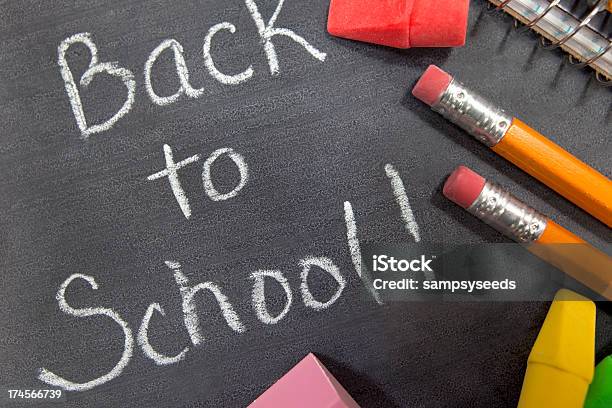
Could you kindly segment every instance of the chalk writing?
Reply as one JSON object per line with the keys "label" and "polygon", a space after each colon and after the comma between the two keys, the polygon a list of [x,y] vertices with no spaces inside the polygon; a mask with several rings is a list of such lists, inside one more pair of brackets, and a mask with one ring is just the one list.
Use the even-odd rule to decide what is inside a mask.
{"label": "chalk writing", "polygon": [[[203,167],[202,178],[204,190],[210,199],[214,201],[223,201],[235,197],[246,184],[248,180],[248,167],[243,157],[230,148],[222,148],[214,151],[205,161]],[[166,164],[166,168],[147,177],[147,181],[153,181],[164,177],[168,177],[171,189],[180,208],[185,217],[189,219],[191,215],[191,209],[188,198],[180,182],[178,175],[178,170],[201,159],[200,156],[196,154],[185,159],[177,163],[174,161],[172,148],[168,145],[164,143],[163,148]],[[230,191],[226,193],[220,193],[214,186],[211,175],[211,168],[215,161],[223,155],[227,155],[239,170],[240,180],[236,186]]]}
{"label": "chalk writing", "polygon": [[93,308],[85,308],[77,309],[70,306],[65,299],[65,292],[70,283],[76,279],[81,279],[86,281],[92,289],[97,290],[98,286],[94,278],[90,276],[82,274],[74,274],[69,277],[61,284],[56,296],[60,310],[65,313],[77,317],[86,317],[100,315],[104,315],[112,319],[122,328],[124,335],[124,349],[120,359],[111,371],[95,379],[82,383],[78,383],[65,379],[58,375],[44,368],[40,368],[38,378],[45,383],[70,391],[85,391],[107,382],[119,376],[128,364],[132,355],[133,349],[133,337],[132,332],[128,325],[118,313],[111,309],[99,307]]}
{"label": "chalk writing", "polygon": [[[283,275],[281,271],[267,270],[260,270],[252,273],[250,278],[254,280],[252,295],[252,304],[257,316],[262,323],[269,324],[277,324],[288,313],[293,299],[292,291],[287,280]],[[275,317],[271,316],[266,306],[265,293],[265,285],[264,278],[266,277],[271,278],[277,281],[281,286],[285,292],[286,296],[286,302],[282,311]]]}
{"label": "chalk writing", "polygon": [[[214,151],[206,160],[203,167],[202,178],[205,190],[210,199],[214,201],[222,201],[236,196],[246,184],[248,180],[248,167],[243,157],[230,148],[222,148]],[[239,170],[240,180],[238,184],[229,192],[222,194],[217,191],[212,181],[211,174],[211,168],[214,162],[223,155],[227,155],[233,162]]]}
{"label": "chalk writing", "polygon": [[[230,329],[237,334],[244,334],[247,329],[228,298],[218,284],[209,281],[191,285],[179,262],[166,260],[165,265],[171,270],[182,300],[183,324],[194,346],[200,346],[205,340],[195,300],[196,295],[212,294],[221,315]],[[93,380],[81,383],[70,381],[44,368],[40,368],[38,378],[45,383],[70,391],[85,391],[107,382],[120,375],[131,359],[133,346],[133,334],[128,324],[115,310],[99,307],[77,309],[73,308],[65,301],[65,292],[70,283],[76,279],[83,279],[95,290],[99,288],[93,277],[75,273],[61,284],[56,297],[60,310],[69,315],[77,317],[104,315],[112,319],[122,328],[124,335],[124,350],[119,361],[110,372]],[[339,300],[347,284],[346,279],[332,260],[327,256],[309,257],[302,258],[298,263],[301,269],[300,278],[300,289],[303,305],[316,311],[322,311],[330,307]],[[252,309],[260,322],[267,325],[278,324],[290,311],[293,300],[293,292],[289,283],[280,270],[257,270],[249,276],[252,286],[251,299]],[[148,306],[141,322],[136,339],[145,356],[158,365],[176,364],[185,359],[190,347],[184,347],[181,352],[174,356],[167,356],[155,350],[149,341],[148,332],[150,321],[155,311],[164,318],[165,313],[160,304],[154,302]],[[362,274],[361,251],[357,235],[357,227],[351,202],[346,201],[344,205],[344,217],[347,230],[346,237],[350,255],[357,275],[363,279],[368,279]],[[385,170],[390,179],[395,198],[400,204],[402,218],[414,232],[416,222],[410,215],[404,184],[396,170],[390,165],[386,165]],[[309,277],[313,268],[318,268],[332,277],[336,284],[336,290],[327,300],[315,298],[309,287]],[[265,278],[278,282],[285,294],[285,303],[282,311],[275,316],[271,315],[266,305]],[[168,168],[150,176],[148,179],[171,178],[178,168],[199,160],[199,156],[192,156],[176,164],[172,158],[172,150],[165,144],[164,149]],[[231,149],[219,149],[211,157],[209,166],[222,154],[232,155]],[[381,303],[378,295],[374,290],[372,294],[377,303]],[[238,163],[242,160],[234,156],[233,161],[240,167]]]}
{"label": "chalk writing", "polygon": [[173,153],[171,147],[164,143],[163,148],[166,164],[166,169],[148,176],[147,180],[151,181],[159,179],[163,177],[168,177],[171,188],[177,202],[185,217],[189,219],[191,215],[191,210],[188,199],[184,190],[183,189],[178,177],[178,170],[186,166],[199,160],[201,158],[197,154],[189,157],[177,163],[174,162]]}
{"label": "chalk writing", "polygon": [[[327,308],[337,301],[346,286],[346,282],[339,270],[332,260],[326,257],[308,257],[299,262],[302,267],[301,278],[301,283],[300,287],[304,304],[316,310],[322,310]],[[312,266],[316,266],[329,273],[336,281],[338,285],[337,289],[333,296],[328,301],[324,302],[316,300],[310,291],[308,283],[308,276],[311,270]]]}
{"label": "chalk writing", "polygon": [[211,282],[200,283],[192,287],[188,286],[189,282],[188,278],[181,272],[181,267],[179,263],[174,261],[167,261],[166,265],[174,271],[174,277],[179,289],[183,301],[182,304],[184,316],[184,322],[194,345],[200,344],[204,339],[201,332],[200,323],[194,300],[194,296],[199,292],[209,291],[213,294],[219,306],[223,316],[230,328],[239,333],[244,332],[246,329],[227,298],[221,291],[218,285]]}
{"label": "chalk writing", "polygon": [[[74,116],[83,138],[108,130],[130,111],[135,101],[136,81],[131,71],[115,62],[100,62],[97,48],[89,33],[79,33],[66,39],[58,46],[58,63]],[[232,303],[235,299],[228,297],[221,283],[209,281],[192,284],[179,261],[169,260],[159,266],[166,274],[176,296],[181,296],[182,322],[191,343],[175,355],[166,355],[157,350],[148,338],[152,318],[167,317],[160,303],[147,301],[148,305],[140,322],[135,340],[146,358],[160,366],[178,364],[196,347],[209,340],[203,319],[215,313],[221,317],[233,335],[247,335],[247,327]],[[144,85],[146,93],[153,104],[161,106],[169,105],[187,98],[197,99],[204,95],[206,89],[194,87],[191,83],[183,46],[175,39],[165,39],[149,55],[144,65]],[[114,309],[99,307],[72,308],[66,301],[65,292],[75,279],[85,280],[93,290],[99,289],[94,277],[81,274],[72,274],[60,285],[56,297],[60,312],[73,317],[82,318],[101,315],[110,318],[123,330],[123,351],[117,363],[109,372],[92,380],[81,382],[68,380],[45,368],[39,369],[38,378],[45,383],[70,391],[85,391],[119,377],[133,356],[134,337],[128,323]],[[295,293],[301,295],[302,304],[314,313],[324,311],[339,301],[347,286],[347,279],[333,260],[323,254],[301,258],[295,267],[299,270],[300,284]],[[264,325],[281,325],[284,318],[291,312],[294,300],[294,292],[289,281],[280,269],[258,269],[250,274],[247,281],[251,286],[251,308],[256,318]],[[204,161],[201,174],[204,192],[211,201],[221,202],[236,197],[247,185],[251,176],[245,158],[229,146],[214,150]],[[268,63],[271,77],[280,74],[280,63],[273,40],[279,36],[287,37],[318,61],[325,61],[327,54],[317,49],[303,37],[288,28],[276,27],[285,0],[279,0],[270,19],[266,23],[254,0],[245,0],[244,4],[257,29],[258,38]],[[88,123],[83,109],[80,92],[88,86],[97,74],[106,74],[121,81],[127,92],[121,108],[108,119],[99,123]],[[234,73],[229,70],[222,72],[215,63],[211,51],[215,37],[237,33],[237,27],[228,21],[211,26],[204,38],[202,53],[204,65],[209,74],[221,84],[235,86],[251,79],[254,74],[253,64],[246,62]],[[189,220],[192,214],[188,195],[180,180],[179,171],[201,160],[206,155],[194,154],[176,162],[170,144],[163,144],[165,168],[147,176],[148,182],[167,178],[173,195],[184,217]],[[404,184],[398,172],[390,163],[384,167],[405,228],[416,242],[420,241],[421,233],[411,208]],[[350,201],[345,201],[343,211],[348,252],[358,279],[367,280],[362,267],[361,250],[355,213]],[[171,53],[180,86],[172,95],[163,96],[156,93],[152,71],[163,52]],[[219,159],[228,158],[238,171],[239,179],[229,191],[218,191],[212,176],[212,169]],[[79,43],[88,48],[90,55],[89,66],[77,83],[67,62],[66,55],[70,47]],[[284,293],[284,305],[280,312],[272,313],[268,307],[266,285],[279,285]],[[333,279],[334,293],[325,296],[313,293],[310,284],[318,273],[326,274]],[[196,303],[199,298],[214,300],[209,310],[203,311],[204,306]],[[377,303],[381,302],[375,290],[372,294]]]}
{"label": "chalk writing", "polygon": [[[87,137],[92,134],[101,132],[110,129],[118,120],[129,112],[134,102],[136,86],[133,73],[129,70],[125,68],[119,67],[117,62],[112,62],[100,63],[98,60],[98,51],[89,33],[78,33],[62,41],[58,48],[58,62],[65,87],[77,124],[83,137]],[[120,109],[110,118],[104,122],[94,125],[88,125],[82,105],[79,89],[75,82],[71,71],[66,60],[66,53],[70,46],[78,43],[85,45],[90,51],[90,60],[88,68],[81,77],[79,82],[81,86],[87,87],[95,76],[100,73],[105,73],[120,79],[127,89],[127,95],[124,103]]]}
{"label": "chalk writing", "polygon": [[394,195],[397,203],[400,208],[402,219],[404,220],[405,226],[408,231],[413,237],[416,242],[420,242],[420,230],[413,213],[407,196],[404,184],[399,174],[392,164],[387,164],[385,167],[385,172],[390,180]]}
{"label": "chalk writing", "polygon": [[236,32],[236,28],[232,23],[224,22],[211,27],[206,36],[203,47],[203,52],[204,62],[207,69],[211,76],[221,83],[229,85],[237,85],[251,78],[254,72],[252,65],[249,65],[246,70],[238,74],[232,75],[224,74],[217,69],[210,53],[212,39],[215,34],[221,30],[227,30],[232,34]]}
{"label": "chalk writing", "polygon": [[274,26],[285,0],[280,0],[274,12],[267,25],[265,23],[254,0],[245,0],[248,9],[256,25],[263,44],[268,61],[271,74],[276,76],[279,72],[279,66],[277,54],[274,45],[271,40],[276,35],[286,36],[302,46],[315,58],[322,62],[325,61],[326,54],[320,51],[314,47],[303,38],[291,30],[284,28],[275,28]]}
{"label": "chalk writing", "polygon": [[[58,48],[58,63],[75,119],[83,137],[109,130],[120,119],[130,111],[135,100],[136,84],[133,73],[129,69],[119,66],[118,62],[99,63],[98,58],[98,51],[90,33],[85,32],[73,35],[62,41]],[[182,45],[176,39],[165,39],[149,55],[144,65],[144,85],[147,94],[154,104],[162,106],[174,103],[183,95],[192,98],[200,98],[204,93],[204,88],[193,88],[189,81],[189,71],[186,64]],[[66,53],[71,46],[78,43],[85,45],[91,53],[89,67],[82,76],[79,82],[81,87],[87,87],[97,74],[105,73],[121,80],[127,89],[127,95],[123,105],[116,113],[104,122],[93,125],[88,125],[83,108],[79,90],[66,59]],[[301,46],[318,61],[325,61],[327,54],[317,49],[301,36],[287,28],[274,27],[285,0],[279,0],[276,9],[266,25],[254,0],[245,0],[245,4],[256,26],[269,65],[271,76],[279,75],[280,70],[277,52],[272,41],[274,36],[286,36]],[[227,85],[237,85],[250,79],[254,72],[251,64],[241,73],[231,75],[223,73],[216,67],[211,54],[212,39],[220,30],[226,30],[233,34],[237,29],[231,22],[222,22],[212,26],[205,36],[203,46],[203,62],[209,74],[220,83]],[[176,71],[180,84],[179,90],[169,96],[159,96],[154,90],[151,75],[152,68],[159,57],[165,50],[172,50]]]}
{"label": "chalk writing", "polygon": [[347,201],[344,204],[344,216],[346,228],[347,243],[348,245],[351,258],[354,268],[357,274],[364,282],[366,288],[370,288],[372,295],[378,304],[382,304],[380,296],[370,281],[369,277],[363,273],[361,248],[357,233],[357,227],[351,202]]}
{"label": "chalk writing", "polygon": [[[169,39],[164,41],[153,50],[146,62],[144,72],[145,84],[145,88],[152,102],[158,105],[167,105],[175,102],[183,93],[192,98],[197,98],[203,94],[204,88],[194,89],[189,82],[189,72],[183,54],[183,47],[179,42],[173,39]],[[153,89],[151,77],[151,72],[153,65],[161,53],[169,48],[173,51],[176,70],[180,83],[180,88],[175,94],[165,97],[158,96]]]}
{"label": "chalk writing", "polygon": [[153,360],[158,365],[167,365],[174,364],[184,359],[190,347],[185,347],[177,356],[169,357],[158,352],[157,352],[149,342],[148,335],[148,329],[150,321],[154,311],[157,311],[161,316],[165,316],[165,313],[162,307],[157,303],[151,303],[146,311],[137,335],[137,341],[146,356]]}

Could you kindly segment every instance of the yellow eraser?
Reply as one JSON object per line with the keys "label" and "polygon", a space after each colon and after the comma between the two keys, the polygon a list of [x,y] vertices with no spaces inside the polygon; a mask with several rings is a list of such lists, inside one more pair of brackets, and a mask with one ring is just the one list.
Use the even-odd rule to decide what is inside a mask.
{"label": "yellow eraser", "polygon": [[540,408],[544,407],[567,408],[582,408],[589,385],[593,379],[595,358],[595,327],[596,311],[595,304],[588,299],[569,290],[561,289],[556,295],[530,354],[519,402],[518,408]]}

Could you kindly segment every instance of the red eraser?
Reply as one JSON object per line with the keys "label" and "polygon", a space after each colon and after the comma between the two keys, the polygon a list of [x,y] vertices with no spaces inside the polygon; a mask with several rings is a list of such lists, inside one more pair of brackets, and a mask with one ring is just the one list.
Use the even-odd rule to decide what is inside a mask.
{"label": "red eraser", "polygon": [[329,11],[327,28],[329,33],[339,37],[383,45],[399,48],[422,47],[457,47],[465,44],[469,6],[469,0],[331,0]]}
{"label": "red eraser", "polygon": [[347,392],[312,353],[308,355],[252,403],[248,408],[337,408],[360,408]]}
{"label": "red eraser", "polygon": [[481,176],[465,166],[459,166],[450,175],[444,185],[443,190],[443,195],[465,209],[471,206],[480,194],[485,184],[486,180]]}
{"label": "red eraser", "polygon": [[411,92],[415,97],[431,106],[438,103],[443,94],[453,79],[449,74],[434,65],[430,65],[423,74]]}
{"label": "red eraser", "polygon": [[413,47],[459,47],[465,45],[467,30],[467,25],[469,9],[469,0],[416,0],[410,22],[411,28],[411,42]]}

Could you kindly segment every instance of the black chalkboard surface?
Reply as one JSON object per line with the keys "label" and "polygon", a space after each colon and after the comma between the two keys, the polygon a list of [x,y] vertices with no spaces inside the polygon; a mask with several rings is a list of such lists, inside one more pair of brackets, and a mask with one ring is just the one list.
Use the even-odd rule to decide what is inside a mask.
{"label": "black chalkboard surface", "polygon": [[[515,407],[528,354],[547,311],[547,303],[375,303],[356,275],[347,243],[345,207],[350,202],[360,240],[371,242],[402,242],[414,240],[405,228],[385,168],[401,175],[423,242],[507,242],[500,235],[441,196],[441,182],[454,167],[463,163],[507,186],[513,193],[604,250],[610,239],[608,228],[492,153],[407,93],[426,66],[434,63],[455,74],[610,177],[610,91],[590,80],[588,72],[566,67],[560,53],[541,51],[532,37],[513,33],[509,19],[485,13],[486,1],[473,1],[466,48],[398,50],[332,38],[325,31],[328,1],[286,0],[275,14],[279,0],[25,1],[0,3],[0,272],[0,365],[3,406],[132,407],[245,407],[309,352],[314,352],[362,407]],[[293,298],[289,311],[274,325],[261,321],[252,302],[253,286],[262,272],[282,274]],[[57,401],[7,400],[7,389],[56,389],[38,379],[41,368],[79,386]],[[310,289],[315,299],[331,299],[339,285],[316,264],[336,267],[345,288],[331,305],[303,302],[300,285],[304,264],[311,265]],[[597,318],[597,359],[612,352],[612,319],[607,305],[600,305]],[[188,289],[202,282],[202,292],[194,297],[195,317],[189,333],[184,322],[180,282]],[[284,287],[266,280],[266,302],[272,317],[284,311]],[[149,308],[148,344],[142,343],[142,321]],[[158,365],[143,352],[149,344],[158,355]],[[166,47],[154,61],[151,55],[160,44]],[[123,107],[126,114],[107,123]],[[114,379],[91,383],[112,374]]]}

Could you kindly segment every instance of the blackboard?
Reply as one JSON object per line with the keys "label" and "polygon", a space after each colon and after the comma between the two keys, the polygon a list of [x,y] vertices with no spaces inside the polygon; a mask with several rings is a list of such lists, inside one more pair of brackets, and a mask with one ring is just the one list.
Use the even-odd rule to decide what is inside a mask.
{"label": "blackboard", "polygon": [[[76,317],[62,312],[55,297],[60,287],[73,273],[93,277],[99,288],[78,277],[67,287],[65,299],[72,308],[108,308],[118,314],[134,334],[133,355],[119,377],[86,391],[73,391],[56,403],[69,407],[244,407],[309,352],[315,353],[362,407],[513,407],[518,399],[528,353],[546,313],[547,303],[400,303],[377,305],[356,276],[347,244],[344,205],[350,201],[361,240],[372,242],[403,242],[413,240],[404,227],[384,166],[391,164],[403,180],[423,241],[506,242],[504,238],[441,196],[441,182],[454,167],[463,163],[507,186],[515,194],[602,249],[611,239],[606,227],[486,149],[407,94],[422,71],[432,62],[460,77],[610,177],[610,91],[597,84],[587,71],[568,67],[560,53],[540,50],[534,37],[513,32],[509,18],[485,12],[486,1],[472,1],[466,48],[398,50],[332,38],[326,32],[327,1],[285,0],[274,26],[291,30],[321,52],[319,59],[289,36],[273,36],[279,71],[274,74],[251,12],[244,1],[4,1],[0,6],[0,220],[1,224],[0,363],[3,390],[50,388],[36,377],[41,367],[78,383],[104,376],[117,364],[124,350],[124,332],[109,316]],[[109,129],[84,135],[77,125],[58,62],[58,46],[69,37],[85,32],[97,47],[99,63],[129,81],[123,68],[133,73],[134,100],[130,110]],[[192,88],[202,88],[199,97],[182,96],[163,106],[153,104],[145,89],[145,63],[155,48],[169,38],[181,44]],[[121,78],[97,73],[85,91],[78,83],[91,57],[83,43],[67,49],[66,61],[80,90],[84,115],[90,124],[101,123],[120,109],[128,91]],[[212,281],[229,300],[242,325],[240,334],[225,322],[211,293],[197,297],[202,340],[194,347],[184,326],[180,292],[167,261],[178,262],[190,285]],[[347,283],[339,298],[325,310],[305,306],[300,295],[300,263],[310,257],[329,258]],[[251,303],[253,271],[281,271],[293,293],[292,307],[278,324],[266,325],[257,318]],[[198,154],[199,161],[177,170],[192,212],[188,220],[178,205],[166,177],[146,179],[165,168],[163,144],[170,146],[176,162]],[[159,366],[144,355],[136,336],[149,304],[158,303],[166,313],[152,312],[148,339],[158,352],[173,356],[189,346],[182,362]],[[151,71],[152,84],[159,96],[171,96],[180,86],[171,48],[161,53]],[[248,180],[236,195],[227,199],[209,194],[202,181],[203,162],[218,152],[208,178],[220,195],[238,186],[242,176],[223,148],[233,149],[248,165]],[[612,321],[609,308],[600,304],[597,317],[597,359],[612,352]],[[210,54],[218,71],[229,75],[246,74],[238,84],[224,84],[211,76],[203,58],[205,38],[213,26],[225,22],[211,39]],[[331,276],[313,267],[311,291],[319,298],[329,299],[337,286]],[[267,305],[275,315],[283,308],[283,289],[270,285]],[[279,2],[259,0],[255,4],[267,25]],[[9,404],[28,406],[35,402],[2,400]]]}

